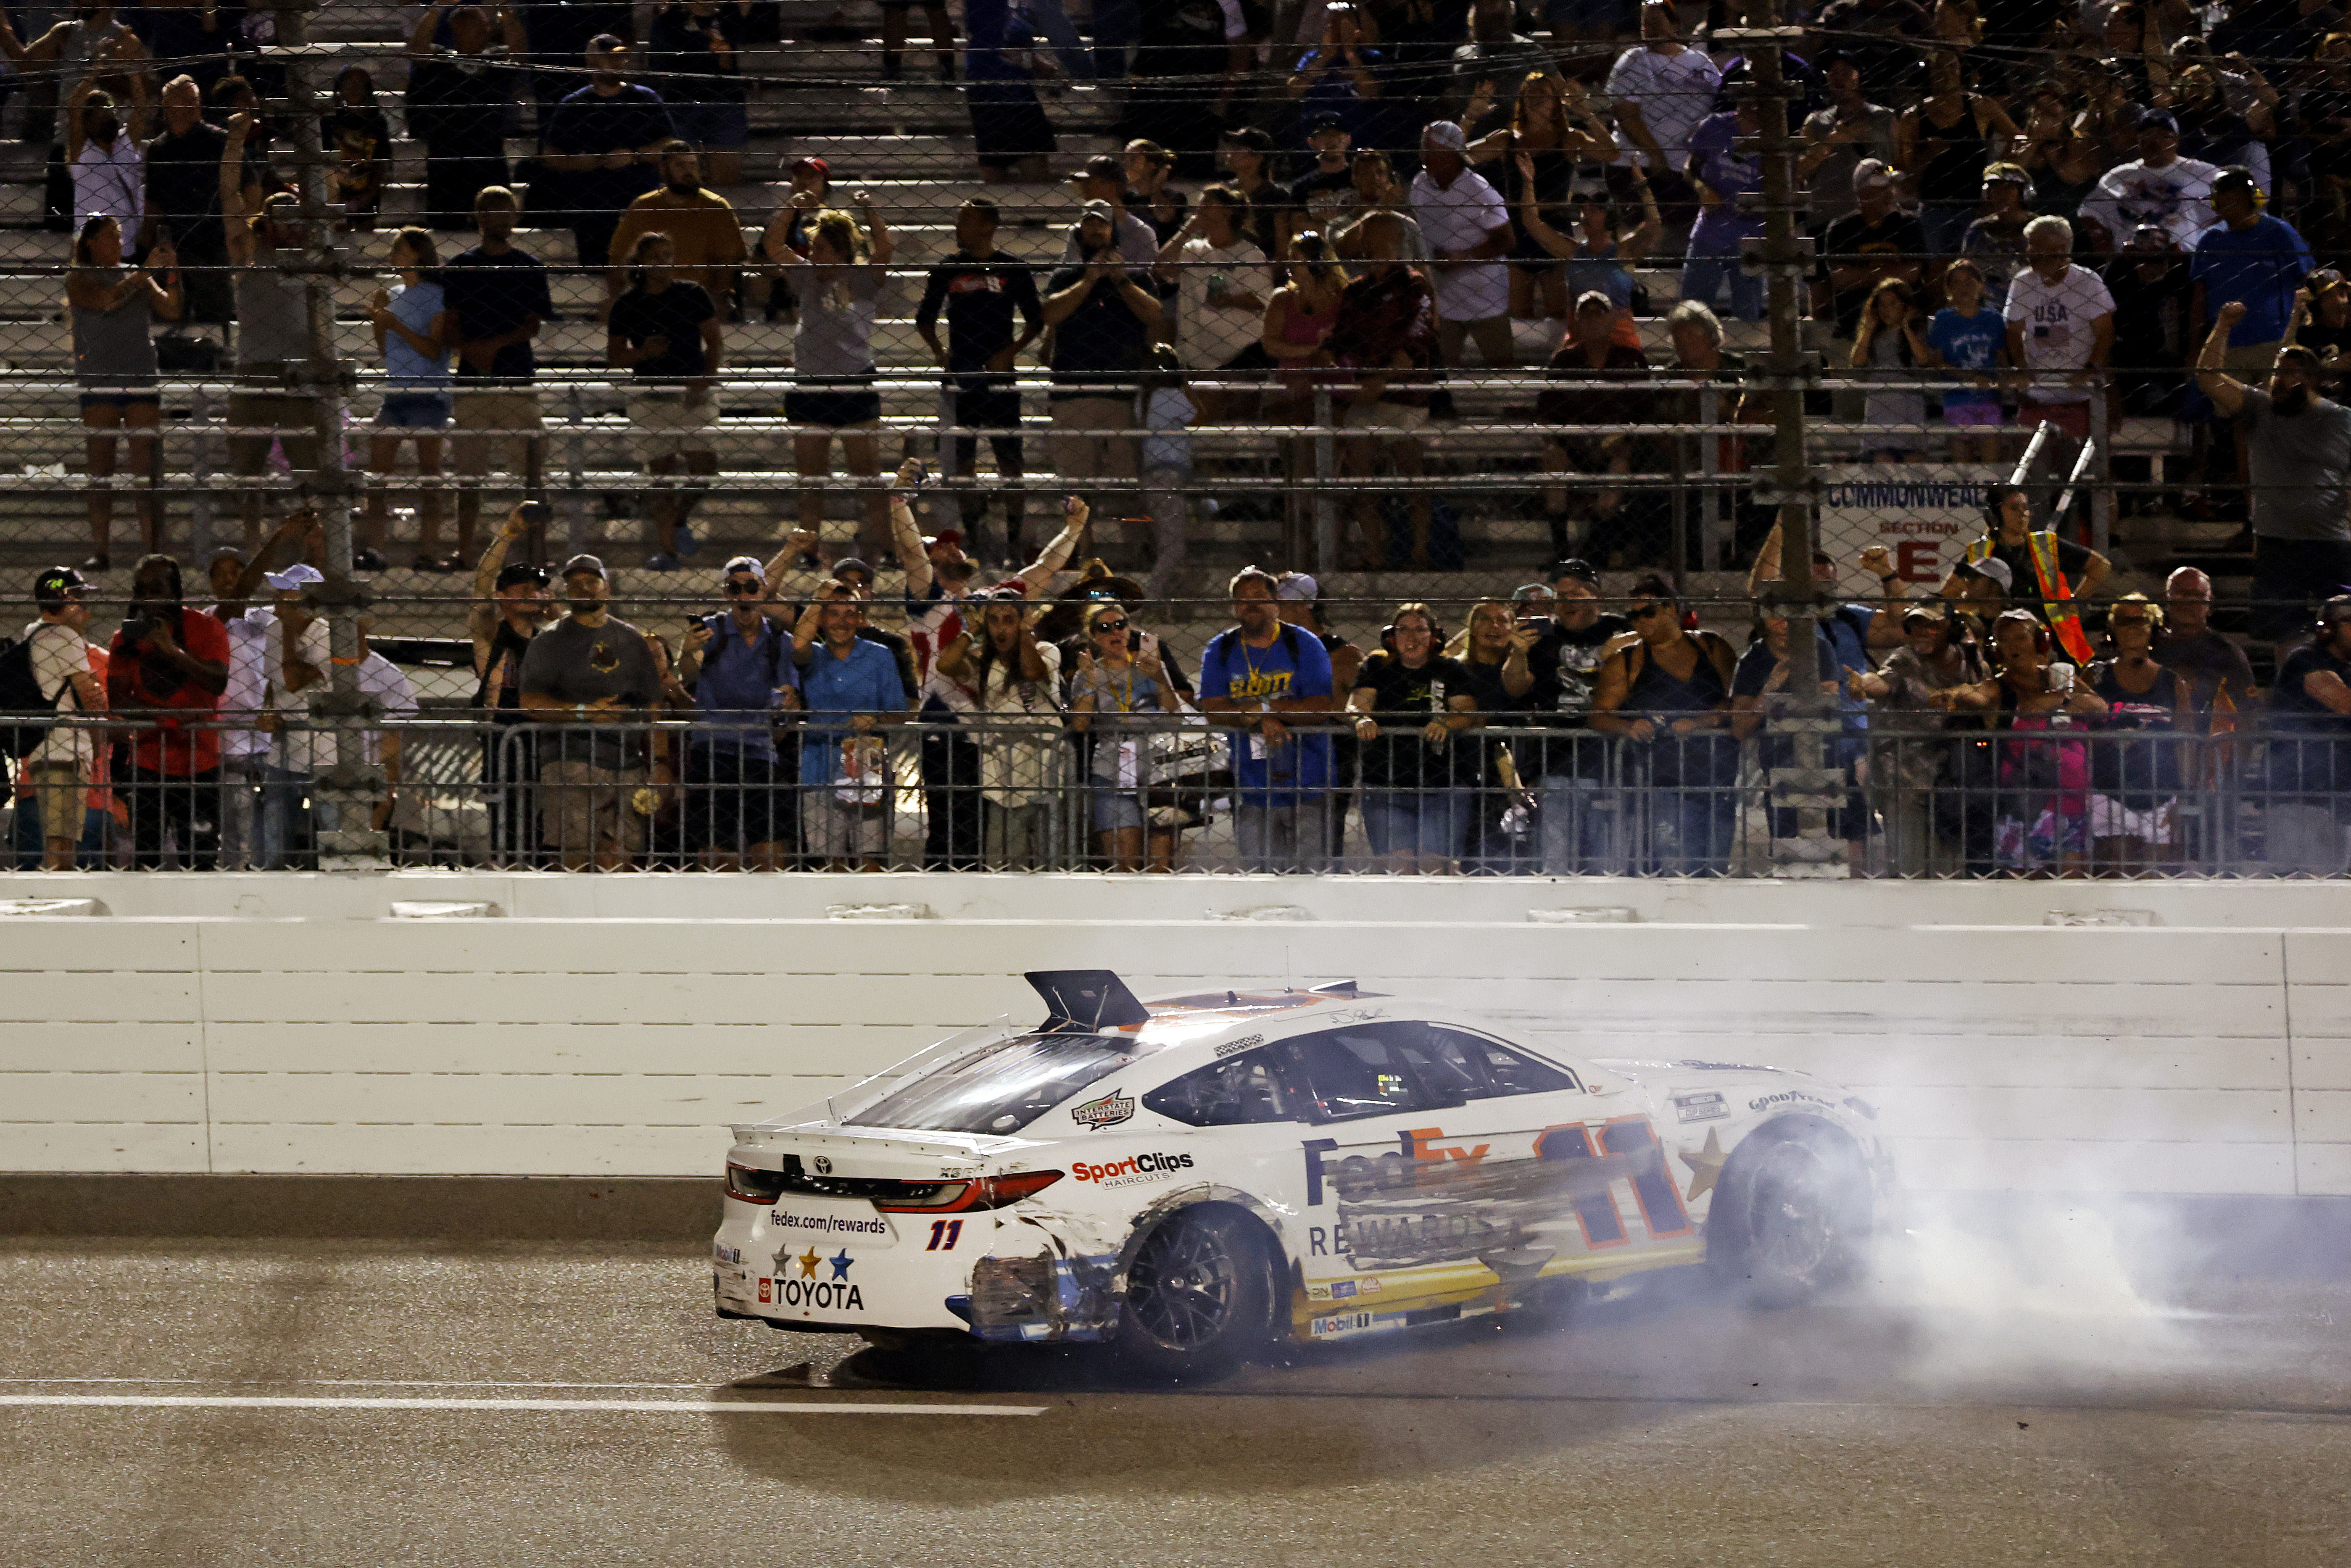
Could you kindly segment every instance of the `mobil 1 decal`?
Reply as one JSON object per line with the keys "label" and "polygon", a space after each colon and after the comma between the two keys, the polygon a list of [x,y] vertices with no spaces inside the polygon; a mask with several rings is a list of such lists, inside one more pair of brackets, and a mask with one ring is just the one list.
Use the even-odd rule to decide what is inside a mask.
{"label": "mobil 1 decal", "polygon": [[[1359,1270],[1395,1269],[1477,1260],[1506,1279],[1531,1274],[1554,1257],[1688,1236],[1693,1228],[1653,1126],[1644,1114],[1593,1124],[1570,1124],[1542,1130],[1524,1155],[1499,1155],[1491,1143],[1447,1139],[1441,1128],[1410,1129],[1399,1134],[1398,1147],[1375,1154],[1361,1145],[1343,1154],[1335,1138],[1303,1141],[1309,1218],[1330,1223],[1309,1226],[1309,1254],[1343,1260]],[[1627,1214],[1617,1191],[1629,1190],[1633,1213]]]}

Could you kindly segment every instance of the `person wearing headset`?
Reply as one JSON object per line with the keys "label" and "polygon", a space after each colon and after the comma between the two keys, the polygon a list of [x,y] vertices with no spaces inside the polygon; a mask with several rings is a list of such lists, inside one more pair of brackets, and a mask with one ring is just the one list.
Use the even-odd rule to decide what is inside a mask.
{"label": "person wearing headset", "polygon": [[2089,862],[2089,762],[2085,743],[2064,733],[2107,712],[2107,703],[2077,679],[2074,665],[2062,659],[2053,632],[2030,610],[2013,609],[2001,613],[1991,629],[1996,664],[1991,677],[1973,686],[1956,686],[1928,694],[1930,706],[1989,715],[2000,738],[1992,814],[1992,858],[1999,868],[2021,874],[2082,872]]}
{"label": "person wearing headset", "polygon": [[2340,593],[2325,601],[2314,629],[2315,640],[2294,650],[2281,665],[2272,696],[2269,779],[2275,794],[2264,811],[2267,853],[2271,869],[2280,873],[2339,874],[2346,868],[2342,808],[2346,789],[2351,789],[2351,593]]}
{"label": "person wearing headset", "polygon": [[2039,617],[2074,664],[2085,664],[2095,654],[2079,615],[2084,601],[2096,598],[2112,568],[2106,557],[2059,536],[2053,529],[2033,529],[2031,494],[2021,486],[1997,485],[1987,494],[1986,533],[1967,546],[1962,561],[1948,574],[1937,592],[1947,601],[1977,597],[1982,579],[2001,580],[1980,567],[1995,560],[2006,566],[2005,594],[2011,601],[2039,606]]}

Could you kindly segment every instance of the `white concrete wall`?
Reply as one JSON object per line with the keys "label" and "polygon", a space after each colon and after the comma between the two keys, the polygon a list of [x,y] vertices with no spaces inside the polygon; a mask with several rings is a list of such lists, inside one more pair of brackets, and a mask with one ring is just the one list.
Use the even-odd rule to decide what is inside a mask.
{"label": "white concrete wall", "polygon": [[[1759,1061],[1833,1076],[1876,1102],[1917,1187],[2351,1194],[2351,889],[2327,884],[1773,884],[1728,883],[950,877],[0,877],[0,898],[94,896],[109,916],[0,920],[0,1169],[57,1171],[671,1175],[714,1173],[729,1124],[789,1110],[970,1021],[1037,1010],[1022,968],[1110,967],[1141,991],[1346,978],[1491,1009],[1573,1052]],[[487,899],[507,913],[492,920],[390,919],[394,900]],[[925,904],[936,918],[886,922],[826,918],[828,904]],[[1530,910],[1629,908],[1630,923],[1537,925]],[[2131,919],[2148,924],[2081,929],[2043,925],[2050,909]],[[1271,904],[1291,919],[1236,921],[1230,913]]]}

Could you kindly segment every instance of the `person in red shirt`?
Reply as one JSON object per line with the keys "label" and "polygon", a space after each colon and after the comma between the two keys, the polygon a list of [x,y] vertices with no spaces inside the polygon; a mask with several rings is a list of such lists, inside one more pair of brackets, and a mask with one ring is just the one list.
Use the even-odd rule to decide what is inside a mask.
{"label": "person in red shirt", "polygon": [[183,605],[181,568],[172,557],[149,554],[135,568],[130,613],[110,644],[107,681],[110,711],[140,722],[128,727],[130,767],[115,786],[127,797],[137,865],[145,870],[163,865],[166,831],[174,836],[182,862],[198,870],[211,870],[216,858],[220,751],[214,722],[226,684],[230,648],[225,630],[218,619]]}

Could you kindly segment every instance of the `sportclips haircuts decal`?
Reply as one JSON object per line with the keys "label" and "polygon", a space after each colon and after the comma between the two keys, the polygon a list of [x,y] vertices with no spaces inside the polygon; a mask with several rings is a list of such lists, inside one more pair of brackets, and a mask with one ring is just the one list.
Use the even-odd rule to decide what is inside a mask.
{"label": "sportclips haircuts decal", "polygon": [[1308,1228],[1309,1255],[1343,1257],[1356,1269],[1395,1269],[1475,1259],[1506,1277],[1531,1272],[1560,1253],[1628,1246],[1633,1239],[1614,1189],[1620,1182],[1628,1186],[1648,1239],[1687,1236],[1693,1228],[1649,1118],[1631,1115],[1592,1127],[1576,1123],[1546,1130],[1535,1139],[1532,1157],[1494,1158],[1488,1145],[1446,1145],[1441,1128],[1405,1130],[1395,1151],[1335,1155],[1336,1139],[1303,1142],[1308,1207],[1321,1210],[1335,1197],[1334,1225]]}
{"label": "sportclips haircuts decal", "polygon": [[1164,1180],[1181,1170],[1192,1168],[1194,1162],[1191,1153],[1172,1154],[1154,1152],[1134,1155],[1108,1164],[1072,1163],[1071,1175],[1079,1183],[1092,1183],[1102,1188],[1123,1187]]}

